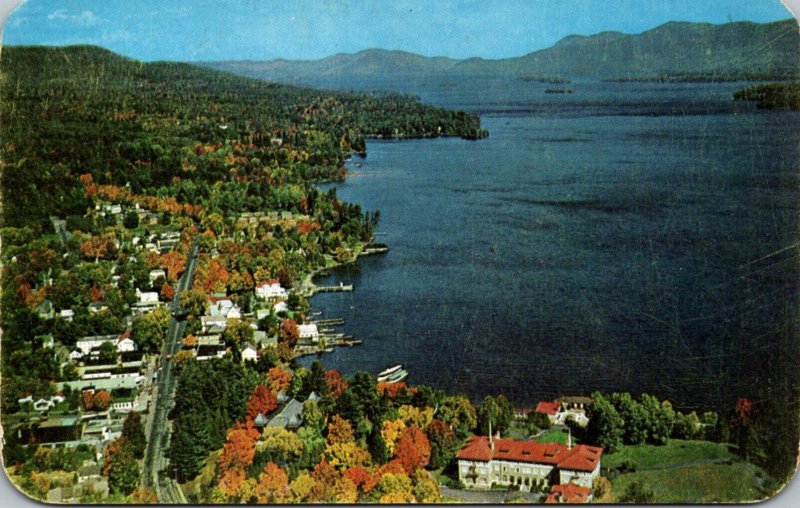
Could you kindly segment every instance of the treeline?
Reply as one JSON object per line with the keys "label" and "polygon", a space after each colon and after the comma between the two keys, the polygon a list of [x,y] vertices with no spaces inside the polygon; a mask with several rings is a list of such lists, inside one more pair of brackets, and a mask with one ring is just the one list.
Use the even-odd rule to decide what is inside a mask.
{"label": "treeline", "polygon": [[769,109],[800,110],[800,83],[773,83],[758,85],[741,90],[735,92],[733,96],[734,100],[745,101],[755,101],[760,109]]}
{"label": "treeline", "polygon": [[4,47],[0,69],[4,76],[1,95],[4,225],[18,227],[28,223],[46,228],[48,215],[81,215],[89,204],[76,179],[88,170],[97,184],[130,185],[133,192],[170,185],[176,178],[211,182],[230,178],[262,180],[271,184],[338,179],[343,176],[343,158],[349,153],[365,151],[364,137],[460,136],[472,139],[484,136],[476,116],[425,105],[407,96],[333,92],[274,84],[179,63],[141,63],[92,46],[57,47]]}
{"label": "treeline", "polygon": [[733,450],[746,460],[758,465],[770,474],[776,487],[788,481],[795,471],[798,439],[800,435],[800,408],[797,395],[753,402],[746,398],[740,398],[730,410],[721,414],[714,412],[705,412],[699,415],[694,412],[686,414],[674,410],[669,401],[660,401],[649,394],[642,394],[638,400],[627,393],[614,393],[609,396],[595,391],[589,411],[590,421],[585,430],[568,422],[575,436],[586,442],[601,446],[610,454],[623,445],[635,445],[645,443],[663,446],[670,438],[681,439],[698,439],[731,444]]}

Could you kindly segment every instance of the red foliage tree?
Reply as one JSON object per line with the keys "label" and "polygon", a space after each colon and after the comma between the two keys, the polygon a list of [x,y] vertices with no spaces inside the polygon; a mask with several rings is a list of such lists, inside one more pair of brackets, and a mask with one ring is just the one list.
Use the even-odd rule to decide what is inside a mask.
{"label": "red foliage tree", "polygon": [[400,393],[407,389],[407,385],[403,382],[391,383],[383,382],[379,382],[376,387],[380,395],[386,395],[390,399],[394,400]]}
{"label": "red foliage tree", "polygon": [[299,329],[296,322],[292,319],[285,319],[281,324],[279,332],[279,341],[286,344],[292,349],[297,343],[299,339]]}
{"label": "red foliage tree", "polygon": [[355,484],[357,488],[361,488],[371,480],[373,475],[368,471],[364,468],[360,466],[354,466],[347,469],[342,472],[343,476],[347,477]]}
{"label": "red foliage tree", "polygon": [[101,411],[107,409],[110,405],[112,401],[112,397],[110,393],[106,390],[100,390],[95,392],[93,402],[93,407]]}
{"label": "red foliage tree", "polygon": [[219,466],[225,471],[239,468],[244,470],[253,462],[257,437],[257,432],[254,436],[252,431],[246,427],[239,426],[228,431],[227,440],[219,457],[218,462]]}
{"label": "red foliage tree", "polygon": [[395,457],[403,467],[406,473],[410,475],[417,469],[423,467],[428,464],[430,458],[431,450],[429,441],[427,437],[420,429],[412,425],[404,433],[398,441],[395,447]]}
{"label": "red foliage tree", "polygon": [[91,390],[86,390],[82,392],[82,403],[85,410],[91,410],[94,406],[94,394]]}
{"label": "red foliage tree", "polygon": [[160,296],[163,300],[167,301],[171,301],[175,295],[175,291],[173,287],[168,283],[164,283],[160,291]]}
{"label": "red foliage tree", "polygon": [[248,399],[246,409],[247,407],[246,417],[248,421],[253,421],[259,413],[266,415],[274,410],[277,406],[277,398],[265,385],[257,385]]}
{"label": "red foliage tree", "polygon": [[347,389],[348,385],[338,370],[334,369],[326,372],[325,379],[327,385],[331,396],[337,398]]}
{"label": "red foliage tree", "polygon": [[169,251],[161,256],[161,264],[165,267],[168,281],[175,281],[185,269],[186,260],[186,256],[176,251]]}

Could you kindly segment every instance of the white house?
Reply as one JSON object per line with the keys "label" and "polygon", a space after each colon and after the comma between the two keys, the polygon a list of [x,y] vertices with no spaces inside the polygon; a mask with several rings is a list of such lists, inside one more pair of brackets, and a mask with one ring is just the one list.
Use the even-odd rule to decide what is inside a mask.
{"label": "white house", "polygon": [[141,292],[137,287],[136,291],[136,295],[138,299],[138,305],[157,305],[159,302],[159,296],[157,292]]}
{"label": "white house", "polygon": [[161,269],[154,269],[149,272],[149,279],[152,285],[159,277],[166,278],[166,274],[165,270]]}
{"label": "white house", "polygon": [[59,317],[64,320],[69,322],[73,321],[74,316],[75,314],[73,310],[71,309],[62,309],[59,313]]}
{"label": "white house", "polygon": [[273,308],[276,314],[280,312],[288,312],[289,308],[286,302],[287,301],[280,301],[276,302],[273,306]]}
{"label": "white house", "polygon": [[271,300],[269,299],[288,298],[288,292],[281,286],[279,281],[275,279],[271,280],[260,283],[255,287],[255,294],[257,298]]}
{"label": "white house", "polygon": [[120,353],[133,352],[138,350],[138,346],[132,338],[132,330],[127,328],[119,338],[117,344],[117,351]]}
{"label": "white house", "polygon": [[76,348],[80,351],[82,355],[88,355],[94,349],[98,348],[103,344],[108,342],[115,343],[119,340],[119,335],[105,335],[103,336],[89,336],[79,339],[76,343]]}
{"label": "white house", "polygon": [[459,479],[469,488],[488,489],[494,484],[510,486],[515,485],[521,490],[528,491],[550,485],[571,483],[591,489],[593,480],[600,474],[602,448],[583,445],[571,447],[556,443],[541,443],[530,441],[519,441],[512,439],[496,439],[483,436],[472,436],[457,454]]}
{"label": "white house", "polygon": [[303,341],[315,343],[319,342],[319,332],[318,328],[316,324],[302,324],[298,325],[299,335],[300,340]]}
{"label": "white house", "polygon": [[249,344],[241,351],[241,356],[243,361],[256,361],[258,357],[257,349],[253,345]]}
{"label": "white house", "polygon": [[212,316],[220,316],[226,319],[241,319],[241,309],[229,299],[221,299],[211,304],[210,312]]}

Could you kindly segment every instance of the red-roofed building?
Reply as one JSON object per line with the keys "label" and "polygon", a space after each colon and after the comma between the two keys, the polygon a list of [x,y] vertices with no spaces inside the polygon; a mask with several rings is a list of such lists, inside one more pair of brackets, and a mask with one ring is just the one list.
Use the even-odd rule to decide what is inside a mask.
{"label": "red-roofed building", "polygon": [[549,416],[555,416],[561,409],[561,405],[557,402],[551,402],[541,401],[536,405],[535,411],[541,413],[545,414]]}
{"label": "red-roofed building", "polygon": [[492,484],[505,485],[517,485],[522,490],[529,490],[552,484],[565,484],[572,483],[590,488],[595,477],[599,476],[602,448],[583,445],[579,445],[571,448],[558,443],[541,443],[530,441],[519,441],[512,439],[490,439],[484,436],[472,436],[456,456],[459,466],[459,478],[466,486],[474,488],[489,488]]}
{"label": "red-roofed building", "polygon": [[549,504],[556,503],[577,504],[581,504],[590,502],[592,497],[590,488],[577,485],[572,483],[569,483],[565,485],[558,484],[553,486],[545,502]]}

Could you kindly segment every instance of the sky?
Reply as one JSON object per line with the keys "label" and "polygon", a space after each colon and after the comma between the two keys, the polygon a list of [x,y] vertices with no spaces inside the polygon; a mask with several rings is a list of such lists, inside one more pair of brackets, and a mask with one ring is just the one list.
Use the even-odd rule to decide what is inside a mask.
{"label": "sky", "polygon": [[[589,35],[608,30],[637,34],[671,20],[718,23],[733,21],[767,22],[792,17],[780,0],[391,0],[27,0],[11,14],[3,27],[3,44],[67,45],[72,44],[95,44],[143,61],[166,60],[190,61],[217,60],[319,59],[337,53],[352,53],[369,48],[399,49],[429,56],[501,58],[518,56],[551,46],[569,34]],[[20,0],[0,0],[3,6],[18,4]],[[798,5],[799,0],[783,0]]]}

